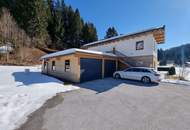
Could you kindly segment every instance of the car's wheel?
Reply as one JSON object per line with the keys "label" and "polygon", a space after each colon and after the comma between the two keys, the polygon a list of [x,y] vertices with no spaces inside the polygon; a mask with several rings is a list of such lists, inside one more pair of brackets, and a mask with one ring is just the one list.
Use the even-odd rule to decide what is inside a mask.
{"label": "car's wheel", "polygon": [[121,78],[120,74],[115,74],[114,78],[115,76],[115,79],[120,79]]}
{"label": "car's wheel", "polygon": [[149,77],[145,76],[146,77],[142,77],[141,81],[144,83],[151,83],[151,79]]}

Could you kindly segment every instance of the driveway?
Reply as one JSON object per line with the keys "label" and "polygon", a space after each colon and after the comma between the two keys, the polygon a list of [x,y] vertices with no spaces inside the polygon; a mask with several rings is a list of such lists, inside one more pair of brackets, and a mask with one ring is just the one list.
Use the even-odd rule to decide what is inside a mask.
{"label": "driveway", "polygon": [[190,128],[190,87],[165,83],[155,84],[145,86],[144,84],[138,82],[123,80],[116,80],[109,78],[107,79],[94,81],[78,85],[82,88],[82,89],[62,94],[61,94],[48,101],[42,108],[32,114],[29,119],[19,130],[186,130]]}

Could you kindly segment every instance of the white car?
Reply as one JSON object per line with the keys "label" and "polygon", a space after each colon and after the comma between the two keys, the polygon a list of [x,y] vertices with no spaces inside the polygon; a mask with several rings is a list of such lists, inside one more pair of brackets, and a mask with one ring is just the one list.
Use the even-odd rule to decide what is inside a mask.
{"label": "white car", "polygon": [[133,68],[129,68],[122,71],[116,71],[113,75],[114,78],[118,79],[122,78],[123,79],[128,79],[142,81],[143,83],[147,83],[156,82],[156,83],[160,82],[160,74],[158,74],[155,70],[151,68],[141,67],[131,67]]}

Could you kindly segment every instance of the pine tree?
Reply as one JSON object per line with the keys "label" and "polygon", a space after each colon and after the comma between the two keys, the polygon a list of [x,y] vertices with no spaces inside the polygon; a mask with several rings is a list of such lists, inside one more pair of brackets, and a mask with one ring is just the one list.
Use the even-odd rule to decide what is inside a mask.
{"label": "pine tree", "polygon": [[109,27],[107,31],[106,30],[106,34],[105,39],[110,38],[116,36],[118,36],[118,34],[115,28],[113,27]]}
{"label": "pine tree", "polygon": [[73,21],[74,17],[74,12],[71,6],[67,7],[65,7],[64,10],[63,16],[64,20],[65,30],[65,34],[64,41],[67,47],[68,48],[72,48],[73,46],[73,31],[74,33],[73,29],[74,23]]}
{"label": "pine tree", "polygon": [[81,36],[80,38],[81,34],[83,25],[82,22],[79,11],[77,8],[73,16],[73,20],[70,22],[72,22],[71,26],[72,24],[72,40],[71,38],[72,42],[72,47],[79,48],[80,46],[81,40]]}
{"label": "pine tree", "polygon": [[95,41],[98,39],[97,36],[97,32],[95,26],[91,23],[85,23],[81,17],[78,9],[75,10],[70,6],[65,5],[64,0],[1,0],[0,3],[0,8],[5,7],[9,8],[12,14],[20,28],[24,29],[27,34],[33,39],[34,46],[44,46],[45,42],[48,47],[60,50],[70,48],[74,48],[72,47],[78,48],[83,44]]}
{"label": "pine tree", "polygon": [[54,8],[54,4],[52,0],[51,0],[47,3],[49,3],[49,14],[50,14],[48,22],[48,31],[51,37],[52,42],[50,46],[49,44],[49,47],[60,50],[66,48],[66,47],[64,43],[64,31],[65,33],[64,24],[63,13],[65,5],[64,6],[64,2],[63,0],[60,4],[59,0],[58,3],[57,1]]}
{"label": "pine tree", "polygon": [[4,7],[8,9],[11,9],[12,6],[14,6],[14,0],[0,0],[0,9],[2,9]]}
{"label": "pine tree", "polygon": [[44,45],[48,37],[47,28],[48,24],[47,19],[47,14],[46,10],[45,1],[43,0],[29,0],[31,1],[25,0],[17,0],[16,3],[15,11],[14,15],[19,25],[23,28],[24,28],[27,33],[31,38],[35,39],[35,46],[39,46]]}
{"label": "pine tree", "polygon": [[91,23],[88,22],[87,24],[86,22],[82,30],[82,36],[83,44],[86,44],[91,42],[99,40],[98,39],[97,32],[95,26]]}

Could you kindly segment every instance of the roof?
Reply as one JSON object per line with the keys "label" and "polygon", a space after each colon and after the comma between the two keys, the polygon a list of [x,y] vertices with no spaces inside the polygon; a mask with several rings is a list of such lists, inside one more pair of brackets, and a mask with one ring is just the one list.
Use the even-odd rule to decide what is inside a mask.
{"label": "roof", "polygon": [[125,34],[127,35],[122,35],[110,38],[97,41],[83,45],[82,48],[87,48],[91,46],[93,46],[98,44],[107,43],[105,42],[110,42],[126,38],[133,37],[135,36],[144,34],[149,33],[153,33],[153,35],[155,39],[158,44],[164,43],[165,39],[165,26],[161,26],[161,27],[152,28],[148,29],[133,33]]}
{"label": "roof", "polygon": [[77,52],[86,53],[91,54],[102,55],[115,57],[117,56],[111,53],[106,53],[98,51],[86,50],[74,48],[71,49],[63,50],[64,51],[59,51],[54,53],[48,54],[44,56],[41,57],[41,59],[46,59],[54,57],[62,56],[76,53]]}

